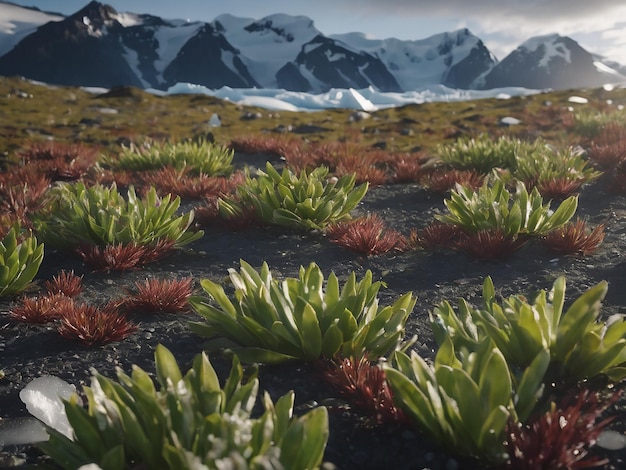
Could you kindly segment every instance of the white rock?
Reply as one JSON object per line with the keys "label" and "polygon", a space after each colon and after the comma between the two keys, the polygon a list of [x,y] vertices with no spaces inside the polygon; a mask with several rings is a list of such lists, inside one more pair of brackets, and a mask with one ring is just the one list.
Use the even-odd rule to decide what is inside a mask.
{"label": "white rock", "polygon": [[626,447],[626,436],[618,432],[611,430],[603,430],[599,435],[596,442],[597,446],[601,447],[608,450],[618,450],[622,449]]}
{"label": "white rock", "polygon": [[73,432],[66,415],[62,399],[68,400],[76,391],[75,386],[70,384],[55,376],[43,376],[33,380],[22,389],[19,394],[20,398],[26,405],[28,411],[35,417],[66,436],[71,439],[73,438]]}
{"label": "white rock", "polygon": [[501,119],[500,120],[500,125],[505,126],[509,126],[518,125],[522,122],[520,120],[513,117],[508,116]]}
{"label": "white rock", "polygon": [[571,96],[568,98],[568,102],[572,103],[581,104],[586,104],[588,103],[588,99],[583,97],[577,96]]}
{"label": "white rock", "polygon": [[208,122],[209,127],[221,127],[222,123],[220,118],[218,114],[217,113],[213,113]]}

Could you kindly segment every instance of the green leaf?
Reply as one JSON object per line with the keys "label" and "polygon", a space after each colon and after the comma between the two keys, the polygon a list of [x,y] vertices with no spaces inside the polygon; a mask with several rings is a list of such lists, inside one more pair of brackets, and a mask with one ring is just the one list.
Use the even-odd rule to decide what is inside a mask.
{"label": "green leaf", "polygon": [[174,357],[172,353],[162,345],[158,344],[155,350],[155,361],[157,377],[162,387],[167,389],[168,385],[176,386],[182,379],[182,375]]}

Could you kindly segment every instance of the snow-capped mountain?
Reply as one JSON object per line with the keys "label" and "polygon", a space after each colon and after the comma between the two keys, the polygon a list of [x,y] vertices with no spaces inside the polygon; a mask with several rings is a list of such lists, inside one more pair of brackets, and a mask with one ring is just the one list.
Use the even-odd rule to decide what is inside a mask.
{"label": "snow-capped mountain", "polygon": [[553,34],[530,38],[497,64],[493,68],[477,81],[477,85],[486,89],[504,86],[522,86],[528,88],[542,89],[547,88],[576,88],[590,86],[598,86],[608,82],[623,81],[625,77],[609,66],[596,59],[575,41],[568,37]]}
{"label": "snow-capped mountain", "polygon": [[410,90],[438,83],[454,88],[468,88],[479,75],[492,68],[496,63],[495,57],[491,54],[482,41],[467,29],[439,34],[421,40],[404,41],[393,38],[381,40],[367,38],[363,33],[352,33],[330,36],[354,47],[367,52],[380,59],[404,90]]}
{"label": "snow-capped mountain", "polygon": [[223,14],[211,22],[168,20],[148,14],[120,13],[109,6],[93,1],[77,12],[66,17],[0,1],[0,75],[20,75],[54,84],[111,87],[127,85],[145,88],[167,89],[177,83],[188,82],[211,88],[274,88],[319,93],[334,88],[373,88],[380,91],[405,91],[437,85],[463,89],[515,86],[530,88],[561,88],[589,86],[626,80],[617,70],[619,66],[591,55],[570,38],[555,35],[531,38],[499,63],[481,40],[466,29],[435,35],[425,39],[410,41],[394,39],[374,40],[357,33],[327,36],[315,28],[313,21],[308,17],[276,14],[258,20]]}

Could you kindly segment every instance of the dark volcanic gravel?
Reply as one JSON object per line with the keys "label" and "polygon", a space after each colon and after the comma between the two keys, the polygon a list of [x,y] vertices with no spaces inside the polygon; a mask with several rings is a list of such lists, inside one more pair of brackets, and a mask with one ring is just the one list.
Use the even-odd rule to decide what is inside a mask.
{"label": "dark volcanic gravel", "polygon": [[[297,234],[278,229],[257,229],[232,233],[217,229],[207,229],[203,238],[166,259],[135,272],[115,273],[92,273],[73,255],[47,251],[37,279],[42,282],[64,269],[84,275],[82,300],[99,304],[120,297],[139,280],[149,277],[194,277],[197,290],[201,279],[222,280],[230,267],[238,269],[241,258],[258,268],[266,260],[275,277],[297,276],[298,267],[316,261],[327,276],[332,269],[342,281],[352,271],[357,271],[359,280],[367,269],[388,285],[380,292],[381,305],[387,305],[406,291],[413,291],[419,300],[407,324],[407,335],[418,334],[417,350],[424,356],[433,357],[434,342],[428,322],[428,312],[435,303],[446,299],[455,305],[459,297],[479,301],[483,279],[490,274],[500,294],[526,293],[550,288],[557,275],[567,275],[567,301],[571,300],[604,278],[611,283],[603,310],[603,318],[625,310],[626,302],[626,198],[603,192],[601,181],[581,192],[578,215],[585,217],[592,226],[606,221],[606,239],[596,254],[585,257],[556,257],[534,244],[501,261],[476,261],[463,254],[450,252],[430,254],[415,252],[364,258],[332,244],[320,234]],[[90,349],[62,339],[51,326],[33,326],[11,322],[7,315],[15,301],[0,301],[0,367],[6,375],[0,382],[0,416],[7,418],[29,416],[17,393],[33,378],[46,374],[55,375],[79,387],[88,383],[92,366],[106,376],[113,376],[116,366],[129,372],[133,363],[152,373],[154,348],[160,343],[172,350],[184,371],[188,368],[194,356],[202,350],[204,339],[190,332],[186,322],[199,318],[195,313],[143,315],[132,318],[139,324],[139,331],[121,342]],[[261,366],[259,375],[261,388],[269,391],[274,400],[291,389],[295,390],[297,411],[303,411],[318,404],[329,406],[331,430],[325,460],[342,469],[448,469],[477,468],[477,462],[466,462],[435,446],[413,429],[395,426],[374,426],[320,379],[313,364],[292,364],[280,366]],[[370,189],[354,216],[376,211],[389,226],[408,234],[409,230],[427,225],[435,212],[444,211],[442,196],[427,192],[416,185],[391,185]],[[16,455],[33,465],[45,460],[36,449],[28,446],[12,446],[2,450],[5,465]],[[613,411],[619,414],[609,428],[623,432],[626,428],[625,403],[623,399]],[[625,451],[601,451],[611,462],[604,468],[624,468]],[[225,379],[231,362],[217,354],[212,354],[211,360],[220,377]]]}

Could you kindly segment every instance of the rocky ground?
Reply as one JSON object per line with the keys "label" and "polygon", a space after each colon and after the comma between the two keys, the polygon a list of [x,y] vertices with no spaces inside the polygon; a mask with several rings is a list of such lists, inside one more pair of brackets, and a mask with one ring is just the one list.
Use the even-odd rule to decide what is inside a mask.
{"label": "rocky ground", "polygon": [[[233,232],[208,228],[204,237],[160,262],[149,265],[140,271],[108,274],[90,272],[75,256],[47,250],[37,281],[49,279],[63,268],[84,276],[83,300],[100,304],[123,295],[135,282],[149,277],[178,278],[193,276],[197,289],[201,279],[222,280],[230,268],[238,268],[240,258],[257,267],[266,260],[276,277],[297,276],[298,267],[315,261],[327,275],[332,270],[342,280],[353,270],[361,277],[368,269],[388,286],[380,292],[381,304],[386,305],[405,292],[412,291],[419,299],[407,323],[407,334],[419,336],[415,347],[423,356],[432,357],[435,346],[427,315],[434,304],[446,299],[455,305],[458,298],[479,301],[483,278],[491,276],[500,294],[529,293],[539,289],[549,289],[557,275],[567,275],[567,297],[570,301],[604,278],[611,283],[602,316],[625,311],[626,300],[626,197],[605,193],[599,181],[583,190],[577,214],[586,218],[591,225],[606,223],[606,239],[595,254],[583,257],[557,257],[536,245],[527,247],[502,261],[476,261],[461,253],[445,252],[430,254],[418,251],[364,258],[332,244],[320,234],[291,233],[278,229],[258,229]],[[154,349],[159,342],[173,351],[183,369],[188,368],[194,356],[202,350],[204,340],[190,331],[187,321],[198,318],[196,313],[143,315],[132,318],[139,324],[139,331],[121,342],[90,348],[62,339],[51,326],[33,326],[13,322],[7,317],[14,301],[1,301],[0,306],[0,367],[5,374],[0,383],[0,413],[5,423],[28,414],[17,393],[33,378],[46,374],[55,375],[79,387],[89,383],[91,367],[110,377],[117,366],[129,372],[132,363],[152,372]],[[297,411],[320,405],[329,406],[331,429],[325,459],[341,469],[447,469],[478,468],[477,462],[461,460],[431,443],[416,430],[395,425],[373,425],[320,378],[318,370],[311,363],[277,366],[262,366],[259,374],[261,385],[275,399],[291,389],[295,390]],[[410,229],[423,227],[431,221],[434,213],[444,211],[442,197],[413,184],[381,186],[370,190],[353,215],[377,212],[389,226],[408,234]],[[0,462],[6,466],[17,464],[37,466],[46,461],[37,449],[29,446],[8,446],[0,451]],[[610,411],[618,417],[609,427],[623,433],[626,429],[626,401],[622,400]],[[626,452],[597,450],[611,460],[605,468],[625,468]],[[221,378],[226,378],[230,365],[229,360],[213,353],[211,360]]]}

